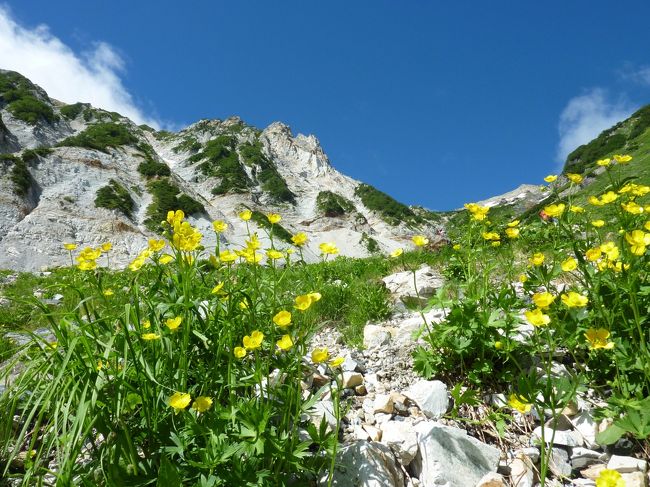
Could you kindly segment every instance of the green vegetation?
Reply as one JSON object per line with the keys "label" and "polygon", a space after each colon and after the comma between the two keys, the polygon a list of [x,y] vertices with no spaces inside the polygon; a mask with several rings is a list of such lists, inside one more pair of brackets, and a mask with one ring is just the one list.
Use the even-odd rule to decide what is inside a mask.
{"label": "green vegetation", "polygon": [[328,217],[339,217],[356,210],[352,202],[340,195],[329,191],[323,191],[318,194],[316,202],[318,211],[322,214]]}
{"label": "green vegetation", "polygon": [[599,136],[588,143],[579,147],[567,156],[564,173],[583,173],[594,165],[597,160],[612,156],[615,152],[632,152],[639,147],[639,142],[634,140],[644,134],[650,125],[650,105],[647,105],[636,112],[629,118],[602,132]]}
{"label": "green vegetation", "polygon": [[180,209],[187,215],[206,211],[203,205],[186,194],[181,194],[180,189],[167,178],[162,178],[157,180],[152,180],[147,183],[147,189],[153,195],[153,200],[147,209],[147,218],[144,223],[151,231],[158,232],[161,230],[160,223],[166,220],[168,212]]}
{"label": "green vegetation", "polygon": [[220,179],[219,185],[212,189],[212,193],[216,195],[225,194],[230,192],[237,193],[242,193],[247,191],[252,184],[241,164],[235,150],[236,140],[233,136],[225,135],[221,135],[207,142],[202,152],[200,152],[189,158],[190,162],[204,161],[199,166],[200,171],[207,177],[216,177]]}
{"label": "green vegetation", "polygon": [[360,184],[355,190],[355,194],[361,199],[365,207],[379,214],[383,220],[392,225],[397,225],[403,222],[414,224],[422,223],[422,219],[415,214],[409,207],[397,201],[388,195],[367,184]]}
{"label": "green vegetation", "polygon": [[169,176],[171,172],[167,164],[157,161],[155,152],[149,144],[143,142],[138,145],[137,148],[142,154],[144,161],[138,165],[138,172],[148,178]]}
{"label": "green vegetation", "polygon": [[239,146],[239,151],[243,161],[247,166],[253,167],[257,166],[259,169],[255,175],[261,184],[263,190],[267,192],[276,202],[282,202],[295,203],[295,196],[289,189],[285,181],[278,172],[276,167],[271,160],[263,154],[262,149],[261,142],[257,139],[254,143],[244,143]]}
{"label": "green vegetation", "polygon": [[65,118],[69,120],[73,120],[77,118],[85,109],[89,107],[89,105],[85,103],[78,103],[80,102],[74,104],[66,105],[60,108],[60,112]]}
{"label": "green vegetation", "polygon": [[252,216],[251,218],[257,225],[270,231],[271,228],[273,228],[273,236],[279,238],[284,242],[291,243],[292,234],[288,231],[281,225],[278,223],[272,225],[269,221],[266,215],[259,211],[255,210],[251,210],[252,212]]}
{"label": "green vegetation", "polygon": [[101,151],[108,152],[108,148],[114,148],[122,145],[135,144],[139,140],[129,130],[126,126],[119,124],[110,122],[108,123],[99,123],[89,126],[82,132],[77,135],[69,137],[58,144],[58,146],[71,146],[82,147]]}
{"label": "green vegetation", "polygon": [[49,148],[42,147],[40,148],[32,149],[28,149],[22,152],[22,158],[25,162],[29,164],[37,162],[40,158],[45,157],[51,154],[53,150]]}
{"label": "green vegetation", "polygon": [[363,232],[360,242],[366,246],[366,248],[370,254],[375,254],[381,251],[378,242],[367,234],[366,232]]}
{"label": "green vegetation", "polygon": [[0,73],[0,98],[7,104],[5,108],[17,118],[31,124],[35,124],[41,121],[52,123],[58,119],[51,106],[36,96],[36,87],[28,80],[16,72],[8,72]]}
{"label": "green vegetation", "polygon": [[194,136],[188,136],[183,138],[182,142],[173,148],[172,150],[174,153],[187,152],[195,153],[201,150],[202,146]]}
{"label": "green vegetation", "polygon": [[33,183],[33,179],[25,162],[22,158],[16,158],[10,174],[10,178],[13,184],[14,192],[19,196],[26,197]]}
{"label": "green vegetation", "polygon": [[169,140],[177,136],[173,133],[165,130],[161,130],[154,133],[154,137],[158,140],[164,141]]}
{"label": "green vegetation", "polygon": [[120,211],[126,216],[130,218],[132,214],[135,204],[128,190],[118,182],[111,178],[108,185],[101,188],[97,191],[95,202],[95,206],[110,209],[115,209]]}

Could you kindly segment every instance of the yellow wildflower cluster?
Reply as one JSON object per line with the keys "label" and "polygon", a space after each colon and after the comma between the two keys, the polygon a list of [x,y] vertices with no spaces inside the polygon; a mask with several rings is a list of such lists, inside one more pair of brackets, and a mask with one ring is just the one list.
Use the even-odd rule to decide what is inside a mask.
{"label": "yellow wildflower cluster", "polygon": [[463,206],[470,212],[472,219],[479,221],[484,221],[487,217],[489,211],[489,207],[482,207],[475,203],[468,203]]}

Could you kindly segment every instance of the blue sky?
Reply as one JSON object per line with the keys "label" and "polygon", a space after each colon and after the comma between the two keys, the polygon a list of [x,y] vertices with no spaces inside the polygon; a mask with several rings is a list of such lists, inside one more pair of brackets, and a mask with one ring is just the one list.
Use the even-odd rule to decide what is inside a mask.
{"label": "blue sky", "polygon": [[[0,67],[24,71],[59,99],[83,98],[144,120],[180,127],[202,118],[225,118],[234,114],[261,128],[279,119],[290,125],[295,132],[316,134],[336,169],[375,186],[406,203],[444,210],[510,190],[522,183],[536,183],[560,167],[560,156],[650,101],[650,2],[571,1],[524,2],[326,1],[195,1],[188,6],[172,1],[143,2],[116,0],[110,2],[21,0],[5,2],[0,20]],[[48,49],[68,60],[46,67],[55,56]]]}

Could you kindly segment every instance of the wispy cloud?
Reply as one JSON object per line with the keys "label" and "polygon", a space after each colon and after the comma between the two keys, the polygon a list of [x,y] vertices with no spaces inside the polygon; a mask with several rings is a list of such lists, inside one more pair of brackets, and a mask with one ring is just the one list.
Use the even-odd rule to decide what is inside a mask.
{"label": "wispy cloud", "polygon": [[579,146],[588,142],[594,138],[605,129],[626,118],[633,112],[633,107],[622,98],[612,101],[605,90],[600,88],[594,88],[582,94],[571,99],[561,113],[558,127],[559,133],[559,140],[556,157],[559,163],[563,162],[568,154]]}
{"label": "wispy cloud", "polygon": [[631,63],[626,63],[623,67],[618,73],[620,77],[624,80],[633,82],[642,85],[646,86],[650,86],[650,66],[645,65],[639,66],[635,65]]}
{"label": "wispy cloud", "polygon": [[95,106],[111,111],[116,111],[138,123],[146,123],[157,128],[161,125],[159,121],[143,112],[134,101],[133,97],[124,86],[120,77],[124,72],[124,61],[113,47],[104,42],[97,42],[86,52],[80,54],[75,52],[50,32],[48,26],[40,25],[34,28],[29,28],[19,24],[6,6],[0,5],[0,68],[17,71],[46,90],[51,97],[69,103],[80,102],[88,102]]}

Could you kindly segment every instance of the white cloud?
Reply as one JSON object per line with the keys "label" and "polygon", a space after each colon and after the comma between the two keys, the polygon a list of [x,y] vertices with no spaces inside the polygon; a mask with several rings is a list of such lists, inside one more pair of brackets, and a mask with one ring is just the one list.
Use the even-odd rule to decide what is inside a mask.
{"label": "white cloud", "polygon": [[120,113],[138,123],[145,123],[159,128],[160,122],[144,113],[135,103],[132,96],[123,85],[119,74],[124,72],[124,62],[117,52],[107,43],[99,42],[93,45],[91,50],[79,55],[51,33],[47,25],[40,25],[31,29],[20,25],[12,16],[7,7],[0,5],[0,68],[17,71],[46,90],[51,97],[67,103],[87,102],[97,107]]}
{"label": "white cloud", "polygon": [[650,66],[636,66],[631,63],[626,63],[623,67],[619,72],[620,77],[624,80],[633,82],[641,85],[650,86]]}
{"label": "white cloud", "polygon": [[634,111],[622,98],[616,101],[609,100],[605,90],[598,88],[594,88],[581,95],[572,98],[561,113],[558,127],[560,139],[557,150],[557,156],[558,162],[563,162],[568,154],[579,146],[588,142],[596,137],[599,133],[626,118]]}

